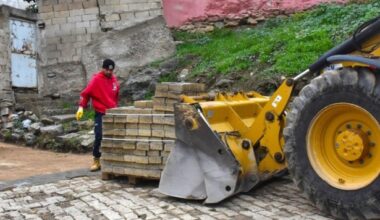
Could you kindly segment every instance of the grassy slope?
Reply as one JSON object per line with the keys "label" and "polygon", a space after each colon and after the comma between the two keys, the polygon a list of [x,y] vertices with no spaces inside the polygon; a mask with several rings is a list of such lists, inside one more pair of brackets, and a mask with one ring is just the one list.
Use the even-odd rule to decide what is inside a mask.
{"label": "grassy slope", "polygon": [[[185,42],[178,46],[176,56],[183,59],[182,66],[190,69],[193,76],[206,75],[210,77],[222,74],[236,74],[250,72],[267,77],[272,77],[280,75],[292,76],[307,68],[311,64],[321,55],[331,48],[349,37],[360,24],[370,19],[380,15],[380,2],[376,0],[365,4],[333,5],[321,5],[312,10],[295,14],[289,17],[271,19],[253,28],[223,29],[207,34],[192,34],[181,32],[174,32],[175,39]],[[197,58],[185,61],[189,55]]]}

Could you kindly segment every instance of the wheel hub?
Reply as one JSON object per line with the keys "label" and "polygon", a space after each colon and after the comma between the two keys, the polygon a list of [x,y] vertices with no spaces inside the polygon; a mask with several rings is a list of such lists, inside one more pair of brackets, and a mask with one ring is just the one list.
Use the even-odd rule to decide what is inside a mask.
{"label": "wheel hub", "polygon": [[377,146],[380,142],[380,129],[378,121],[365,109],[357,105],[349,103],[337,103],[327,106],[316,114],[308,130],[307,141],[308,139],[307,148],[308,156],[311,164],[320,177],[333,187],[344,190],[356,190],[365,187],[374,181],[380,174],[380,150]]}
{"label": "wheel hub", "polygon": [[336,138],[336,150],[339,157],[344,160],[349,161],[353,161],[357,160],[361,158],[366,154],[368,147],[368,140],[364,134],[359,130],[355,130],[351,129],[343,132],[339,134]]}

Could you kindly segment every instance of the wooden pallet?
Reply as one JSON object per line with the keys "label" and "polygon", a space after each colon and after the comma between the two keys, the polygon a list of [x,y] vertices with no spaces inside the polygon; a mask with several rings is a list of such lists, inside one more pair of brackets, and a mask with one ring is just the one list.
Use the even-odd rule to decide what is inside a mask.
{"label": "wooden pallet", "polygon": [[144,177],[128,175],[112,173],[104,172],[102,172],[101,179],[105,181],[117,179],[128,179],[128,183],[134,185],[136,185],[143,182],[152,181],[159,181],[159,178]]}

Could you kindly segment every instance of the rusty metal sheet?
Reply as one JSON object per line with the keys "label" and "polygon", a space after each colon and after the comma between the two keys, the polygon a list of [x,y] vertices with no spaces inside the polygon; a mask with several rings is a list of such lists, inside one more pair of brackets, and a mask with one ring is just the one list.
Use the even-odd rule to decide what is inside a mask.
{"label": "rusty metal sheet", "polygon": [[18,87],[29,88],[37,88],[37,79],[36,56],[37,56],[36,49],[36,27],[35,23],[27,21],[15,19],[10,19],[11,41],[11,54],[12,82],[12,86]]}

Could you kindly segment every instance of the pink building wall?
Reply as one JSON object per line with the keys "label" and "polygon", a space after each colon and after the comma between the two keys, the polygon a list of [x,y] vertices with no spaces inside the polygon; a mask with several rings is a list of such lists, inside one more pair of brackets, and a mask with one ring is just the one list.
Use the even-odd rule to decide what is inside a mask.
{"label": "pink building wall", "polygon": [[195,19],[198,20],[209,17],[232,17],[243,13],[252,12],[258,13],[275,9],[290,12],[303,10],[324,2],[345,2],[348,0],[334,0],[336,1],[328,0],[163,0],[164,15],[167,22],[170,27],[177,27],[182,25],[188,21]]}

